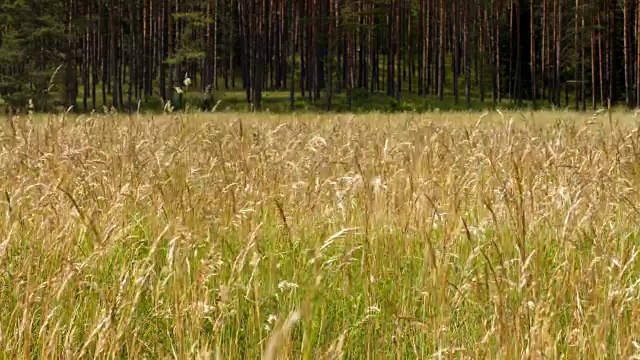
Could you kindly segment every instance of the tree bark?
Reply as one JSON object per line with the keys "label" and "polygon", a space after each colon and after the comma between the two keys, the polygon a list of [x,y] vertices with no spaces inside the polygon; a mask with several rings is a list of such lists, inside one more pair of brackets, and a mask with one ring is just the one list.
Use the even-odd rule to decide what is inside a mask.
{"label": "tree bark", "polygon": [[459,9],[457,9],[456,4],[456,0],[452,0],[452,14],[451,12],[452,20],[453,36],[452,40],[453,50],[453,62],[452,66],[453,72],[453,85],[454,105],[458,105],[459,96],[458,85],[460,55],[458,43],[458,13]]}
{"label": "tree bark", "polygon": [[471,68],[469,48],[469,35],[468,24],[471,19],[469,17],[469,7],[468,2],[465,2],[463,6],[464,22],[463,29],[464,47],[463,51],[465,60],[465,100],[467,109],[471,108],[471,73],[470,68]]}
{"label": "tree bark", "polygon": [[555,105],[560,107],[561,85],[561,56],[562,50],[561,46],[562,30],[562,16],[560,0],[556,0],[555,15],[556,20],[555,39],[556,50],[555,51],[556,60],[555,69]]}
{"label": "tree bark", "polygon": [[515,83],[515,87],[514,92],[516,96],[516,100],[518,105],[522,105],[522,88],[521,84],[522,70],[522,54],[521,31],[521,19],[520,21],[521,13],[520,11],[521,7],[521,0],[514,0],[515,2],[516,29],[516,54]]}
{"label": "tree bark", "polygon": [[441,101],[445,100],[444,99],[444,93],[445,71],[445,31],[445,17],[444,0],[440,0],[440,45],[439,58],[440,56],[439,65],[439,85],[438,94]]}
{"label": "tree bark", "polygon": [[[630,63],[629,48],[630,44],[629,35],[629,4],[630,0],[623,0],[623,40],[624,62],[625,93],[625,103],[627,107],[630,107],[631,102],[630,91]],[[576,17],[577,19],[577,12]],[[577,30],[577,24],[576,27]]]}
{"label": "tree bark", "polygon": [[536,108],[537,92],[536,84],[537,80],[536,73],[536,53],[535,20],[535,16],[534,1],[530,0],[530,53],[531,65],[530,63],[531,71],[531,88],[532,92],[531,94],[532,104],[534,108]]}
{"label": "tree bark", "polygon": [[636,62],[637,60],[636,69],[636,107],[640,109],[640,0],[637,0],[636,9],[637,7],[636,16],[636,31],[637,47]]}

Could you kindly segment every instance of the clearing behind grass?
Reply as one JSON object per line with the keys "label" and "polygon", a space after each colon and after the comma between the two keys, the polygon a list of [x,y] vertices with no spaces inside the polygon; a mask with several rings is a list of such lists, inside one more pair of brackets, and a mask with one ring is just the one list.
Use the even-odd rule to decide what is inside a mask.
{"label": "clearing behind grass", "polygon": [[499,114],[454,114],[333,116],[224,114],[218,115],[115,116],[20,118],[1,124],[0,141],[0,359],[168,358],[191,359],[280,359],[505,358],[640,359],[640,135],[632,113],[583,115],[555,112]]}

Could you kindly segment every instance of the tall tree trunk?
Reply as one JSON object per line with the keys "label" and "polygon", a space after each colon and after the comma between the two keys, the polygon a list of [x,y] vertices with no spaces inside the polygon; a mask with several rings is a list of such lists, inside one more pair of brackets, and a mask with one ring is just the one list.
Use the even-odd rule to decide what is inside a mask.
{"label": "tall tree trunk", "polygon": [[580,40],[580,53],[581,75],[581,89],[582,111],[585,112],[586,110],[586,79],[585,58],[584,54],[585,50],[584,38],[585,30],[585,25],[584,8],[580,8],[581,25]]}
{"label": "tall tree trunk", "polygon": [[[228,49],[229,55],[229,62],[228,67],[231,80],[231,88],[235,90],[236,84],[235,86],[234,56],[235,30],[234,22],[231,20],[229,30],[229,45]],[[230,0],[230,17],[234,12],[236,1],[237,0]]]}
{"label": "tall tree trunk", "polygon": [[[97,25],[91,32],[92,34],[92,65],[91,63],[92,77],[91,88],[92,108],[97,110],[96,88],[99,81],[98,75],[98,71],[100,64],[99,54],[98,50],[100,46],[99,41],[100,27],[99,22],[100,17],[98,13],[98,19],[97,21],[93,19],[93,11],[91,14],[92,20],[91,22],[92,26]],[[92,7],[89,7],[90,11],[91,11]]]}
{"label": "tall tree trunk", "polygon": [[[295,50],[296,40],[300,45],[300,39],[296,39],[295,35],[291,37],[290,46],[291,65],[290,98],[290,111],[294,111],[295,97],[295,72],[296,64],[295,60],[296,54]],[[291,21],[291,26],[290,33],[298,35],[298,16],[295,16],[295,22],[294,19],[294,4],[289,2],[289,17]]]}
{"label": "tall tree trunk", "polygon": [[609,103],[613,104],[614,100],[615,90],[614,92],[616,78],[615,76],[613,63],[615,60],[615,10],[617,6],[617,0],[610,0],[608,14],[609,16],[607,30],[608,30],[607,49],[607,73],[609,89],[608,102]]}
{"label": "tall tree trunk", "polygon": [[124,92],[123,88],[124,84],[126,66],[125,61],[125,50],[126,45],[124,43],[125,41],[123,25],[124,25],[124,16],[123,12],[124,4],[119,4],[118,15],[117,19],[118,23],[118,27],[117,52],[117,71],[118,103],[120,108],[124,108],[124,100],[123,96]]}
{"label": "tall tree trunk", "polygon": [[400,99],[402,87],[402,56],[400,49],[402,42],[402,32],[403,26],[401,26],[403,9],[402,5],[404,0],[397,0],[400,4],[397,5],[396,13],[395,18],[396,16],[395,26],[396,24],[396,38],[394,50],[397,57],[397,88],[395,93],[397,101],[400,102]]}
{"label": "tall tree trunk", "polygon": [[604,76],[604,59],[603,48],[602,41],[603,43],[602,34],[602,29],[601,25],[600,12],[597,16],[598,30],[598,41],[599,63],[600,90],[601,102],[602,106],[606,106],[605,91],[607,87],[606,82]]}
{"label": "tall tree trunk", "polygon": [[536,106],[537,93],[536,84],[537,79],[536,74],[536,53],[535,20],[534,1],[530,0],[530,53],[531,65],[530,63],[531,71],[531,87],[532,92],[531,94],[532,104],[535,109]]}
{"label": "tall tree trunk", "polygon": [[135,3],[133,0],[129,0],[129,43],[128,41],[129,49],[129,67],[128,71],[129,79],[128,88],[128,92],[127,96],[129,112],[131,112],[133,107],[132,97],[133,95],[133,89],[135,85],[134,80],[134,46],[135,32],[133,28],[134,26]]}
{"label": "tall tree trunk", "polygon": [[391,97],[395,96],[394,85],[394,57],[395,49],[393,41],[393,30],[395,27],[393,26],[395,11],[396,6],[394,1],[390,0],[389,5],[391,8],[390,12],[387,18],[388,45],[387,62],[387,95]]}
{"label": "tall tree trunk", "polygon": [[479,60],[478,64],[479,68],[479,75],[480,99],[481,103],[485,103],[485,63],[487,38],[488,18],[487,11],[485,8],[484,10],[478,9],[479,21],[479,49],[478,54]]}
{"label": "tall tree trunk", "polygon": [[445,71],[445,17],[444,0],[440,0],[440,45],[439,58],[440,56],[439,65],[439,87],[438,92],[440,100],[443,101],[444,99],[444,93]]}
{"label": "tall tree trunk", "polygon": [[562,19],[561,0],[556,0],[556,7],[555,11],[556,15],[556,26],[555,35],[556,49],[555,82],[555,102],[556,106],[560,106],[561,84],[561,54],[562,50],[561,46],[562,30]]}
{"label": "tall tree trunk", "polygon": [[458,105],[459,96],[458,87],[459,68],[460,58],[458,42],[458,10],[456,6],[456,0],[452,0],[452,12],[451,14],[452,18],[453,36],[452,40],[453,48],[453,61],[452,65],[453,71],[453,86],[454,104]]}
{"label": "tall tree trunk", "polygon": [[118,11],[117,10],[117,0],[111,0],[111,11],[109,15],[109,18],[111,22],[110,37],[111,42],[110,61],[111,66],[112,88],[112,104],[114,108],[120,108],[118,92],[119,86],[118,71],[119,73],[118,64],[118,58],[117,51],[118,47],[117,36],[119,26],[116,19]]}
{"label": "tall tree trunk", "polygon": [[465,98],[467,110],[471,107],[471,73],[470,68],[471,68],[469,48],[469,35],[468,24],[471,19],[469,17],[469,3],[464,1],[463,9],[464,23],[463,27],[464,49],[463,49],[465,61]]}
{"label": "tall tree trunk", "polygon": [[521,0],[515,0],[516,31],[516,52],[515,85],[514,93],[516,96],[517,104],[520,105],[522,104],[522,78],[521,80],[522,74],[522,54],[521,31],[521,19],[520,21],[521,13],[520,11],[521,7]]}
{"label": "tall tree trunk", "polygon": [[637,7],[636,16],[636,30],[637,50],[636,59],[637,63],[636,66],[636,107],[640,109],[640,0],[637,0],[636,9]]}
{"label": "tall tree trunk", "polygon": [[[429,94],[432,83],[434,83],[432,75],[432,57],[433,51],[432,49],[433,45],[432,36],[435,36],[431,30],[432,27],[435,22],[432,19],[433,8],[431,0],[424,0],[427,1],[426,6],[426,22],[424,25],[425,33],[426,33],[424,41],[425,41],[423,58],[426,58],[426,66],[424,70],[426,73],[426,77],[424,86],[425,88],[424,94],[427,95]],[[431,93],[435,93],[433,90]]]}
{"label": "tall tree trunk", "polygon": [[[630,0],[623,0],[623,40],[624,62],[625,93],[625,102],[627,107],[630,107],[631,102],[630,91],[630,71],[629,42],[629,22],[628,18],[629,12],[629,4]],[[577,24],[576,27],[577,30]]]}
{"label": "tall tree trunk", "polygon": [[161,50],[158,57],[160,70],[159,80],[160,88],[160,95],[162,99],[166,102],[169,100],[167,92],[166,79],[166,68],[167,66],[165,62],[168,54],[169,34],[169,28],[168,24],[169,12],[168,8],[169,6],[169,0],[163,0],[162,13],[162,33]]}
{"label": "tall tree trunk", "polygon": [[424,94],[423,83],[423,73],[425,61],[424,56],[424,52],[425,48],[424,43],[426,39],[426,34],[424,30],[425,18],[425,0],[420,0],[419,4],[418,19],[418,76],[417,81],[418,91],[418,95],[422,96]]}
{"label": "tall tree trunk", "polygon": [[64,73],[65,75],[65,89],[64,96],[65,106],[72,109],[77,112],[77,95],[78,91],[75,52],[73,41],[74,36],[73,35],[74,29],[72,29],[73,13],[73,2],[69,0],[65,5],[64,33],[66,38],[63,47],[64,51],[65,67]]}
{"label": "tall tree trunk", "polygon": [[514,82],[515,78],[513,69],[514,55],[514,37],[518,36],[514,36],[514,0],[509,0],[509,7],[508,5],[509,13],[509,50],[508,73],[508,82],[509,102],[513,102],[514,98]]}
{"label": "tall tree trunk", "polygon": [[253,82],[253,99],[254,109],[257,111],[261,111],[262,107],[262,87],[264,82],[265,52],[265,43],[266,38],[264,28],[264,17],[266,12],[264,0],[260,6],[259,0],[254,0],[254,15],[252,21],[254,23],[253,27],[254,37],[253,43],[254,49],[254,60],[255,68]]}
{"label": "tall tree trunk", "polygon": [[542,20],[541,59],[541,86],[542,84],[541,93],[541,99],[545,99],[545,90],[547,87],[547,80],[546,65],[548,60],[549,54],[547,50],[548,36],[548,0],[543,0]]}
{"label": "tall tree trunk", "polygon": [[[334,28],[334,21],[329,21],[328,47],[328,56],[329,60],[327,64],[327,100],[327,111],[331,111],[332,94],[333,88],[332,89],[333,79],[332,67],[333,59],[333,53],[332,46],[333,48]],[[332,5],[332,0],[329,0],[329,12],[333,11]]]}
{"label": "tall tree trunk", "polygon": [[369,35],[369,45],[371,68],[371,75],[370,92],[379,91],[378,81],[379,77],[379,67],[378,44],[379,44],[378,39],[379,30],[374,27],[375,21],[375,17],[374,13],[375,9],[375,4],[374,0],[371,0],[370,9],[371,7],[371,13],[369,21],[370,22]]}
{"label": "tall tree trunk", "polygon": [[591,17],[591,32],[590,30],[591,36],[591,73],[592,77],[591,81],[592,103],[593,110],[596,110],[597,106],[596,83],[596,75],[597,71],[596,62],[596,48],[595,44],[596,42],[595,37],[595,33],[593,17]]}
{"label": "tall tree trunk", "polygon": [[88,26],[86,26],[83,32],[83,58],[81,67],[83,84],[83,110],[86,112],[88,109],[88,96],[90,92],[89,83],[89,69],[91,58],[91,35],[90,26],[91,22],[90,11],[90,5],[88,0],[83,9],[85,13],[85,20]]}
{"label": "tall tree trunk", "polygon": [[[172,9],[171,1],[167,1],[166,13],[167,19],[167,52],[166,59],[172,58],[175,48],[176,30],[174,30],[174,18],[173,14],[175,13]],[[170,94],[172,93],[174,87],[176,86],[174,78],[175,66],[170,63],[167,65],[169,93],[168,95],[170,99],[171,98]]]}
{"label": "tall tree trunk", "polygon": [[495,73],[496,93],[494,104],[495,106],[495,102],[500,103],[501,101],[501,83],[500,66],[501,62],[500,39],[500,27],[499,23],[500,15],[500,9],[499,5],[498,0],[494,0],[495,2],[495,36],[496,58],[494,69]]}
{"label": "tall tree trunk", "polygon": [[575,102],[575,109],[579,110],[580,95],[579,91],[578,82],[578,76],[580,60],[580,54],[581,52],[579,42],[579,9],[580,7],[579,0],[576,0],[575,6],[574,37],[575,56],[574,65]]}
{"label": "tall tree trunk", "polygon": [[[213,8],[213,50],[212,48],[213,55],[213,59],[212,78],[211,80],[216,90],[219,90],[218,77],[218,54],[217,50],[218,46],[218,24],[219,20],[218,13],[218,2],[219,1],[215,0]],[[233,74],[229,75],[233,77]]]}

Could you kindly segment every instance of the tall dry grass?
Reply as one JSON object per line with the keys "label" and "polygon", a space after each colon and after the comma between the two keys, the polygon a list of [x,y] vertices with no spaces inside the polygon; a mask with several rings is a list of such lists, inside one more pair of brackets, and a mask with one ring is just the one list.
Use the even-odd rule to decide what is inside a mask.
{"label": "tall dry grass", "polygon": [[127,117],[98,115],[70,120],[59,118],[15,119],[0,135],[0,358],[176,358],[185,359],[490,358],[640,358],[640,211],[640,134],[630,114],[583,116],[566,113],[496,114],[370,116],[357,117],[221,115],[217,116]]}

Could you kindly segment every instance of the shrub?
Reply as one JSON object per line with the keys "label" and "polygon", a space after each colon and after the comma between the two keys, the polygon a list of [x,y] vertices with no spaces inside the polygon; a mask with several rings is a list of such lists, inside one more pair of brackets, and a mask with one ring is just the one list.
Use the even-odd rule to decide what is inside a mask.
{"label": "shrub", "polygon": [[163,102],[161,98],[159,96],[155,95],[148,95],[144,100],[142,105],[145,110],[156,111],[162,111],[163,109]]}

